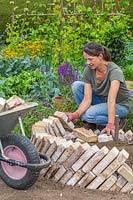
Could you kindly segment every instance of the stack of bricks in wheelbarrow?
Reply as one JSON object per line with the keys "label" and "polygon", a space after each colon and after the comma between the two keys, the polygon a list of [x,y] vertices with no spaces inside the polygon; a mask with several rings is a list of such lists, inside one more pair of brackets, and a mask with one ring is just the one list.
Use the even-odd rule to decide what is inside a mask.
{"label": "stack of bricks in wheelbarrow", "polygon": [[[39,152],[48,154],[51,159],[51,165],[41,171],[41,175],[56,182],[72,186],[76,186],[89,189],[97,189],[103,191],[118,191],[128,193],[133,193],[133,170],[126,162],[130,154],[125,149],[119,150],[115,147],[108,149],[108,147],[104,146],[101,148],[98,147],[96,142],[98,141],[98,136],[91,130],[85,130],[88,135],[90,131],[90,136],[87,137],[85,133],[83,128],[75,130],[73,122],[67,122],[67,117],[62,113],[57,111],[54,117],[50,117],[34,124],[32,128],[33,133],[31,139],[34,144],[36,148]],[[129,131],[128,135],[131,135],[132,131]],[[52,128],[55,126],[56,124],[56,128]],[[93,141],[93,144],[89,143]],[[69,136],[72,135],[72,137]]]}

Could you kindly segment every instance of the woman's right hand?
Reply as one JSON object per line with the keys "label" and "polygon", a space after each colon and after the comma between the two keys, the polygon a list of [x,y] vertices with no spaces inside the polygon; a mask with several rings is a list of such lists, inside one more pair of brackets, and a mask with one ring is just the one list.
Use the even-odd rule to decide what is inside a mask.
{"label": "woman's right hand", "polygon": [[76,111],[72,113],[70,112],[66,112],[67,118],[68,116],[68,121],[71,121],[78,120],[79,116],[79,115],[78,111]]}

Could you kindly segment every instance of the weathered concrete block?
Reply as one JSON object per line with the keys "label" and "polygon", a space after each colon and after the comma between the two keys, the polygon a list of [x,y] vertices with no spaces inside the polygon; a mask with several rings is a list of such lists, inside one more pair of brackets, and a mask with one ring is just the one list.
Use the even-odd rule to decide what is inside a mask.
{"label": "weathered concrete block", "polygon": [[74,143],[65,150],[65,151],[58,160],[59,165],[60,164],[66,161],[72,154],[81,144],[78,142],[76,142]]}
{"label": "weathered concrete block", "polygon": [[103,171],[102,174],[106,179],[110,177],[124,162],[128,159],[129,155],[129,153],[123,149],[124,150],[121,150],[117,158]]}
{"label": "weathered concrete block", "polygon": [[61,179],[60,181],[62,184],[66,184],[73,175],[75,173],[70,170],[67,170],[67,171]]}
{"label": "weathered concrete block", "polygon": [[78,186],[83,187],[83,188],[87,186],[96,176],[90,171],[91,172],[86,173],[81,179],[78,183]]}
{"label": "weathered concrete block", "polygon": [[97,142],[97,135],[93,133],[93,131],[91,129],[89,130],[82,127],[81,128],[77,128],[73,129],[73,131],[77,136],[78,138],[84,141],[89,143],[90,142]]}
{"label": "weathered concrete block", "polygon": [[121,176],[119,176],[116,182],[110,189],[110,191],[116,191],[117,192],[121,190],[122,187],[123,189],[123,187],[127,182],[127,180]]}
{"label": "weathered concrete block", "polygon": [[90,146],[86,143],[84,143],[84,144],[79,146],[73,153],[66,161],[64,164],[65,167],[69,169],[79,158],[88,148]]}
{"label": "weathered concrete block", "polygon": [[56,111],[54,114],[55,117],[59,118],[59,119],[63,125],[64,127],[65,128],[71,130],[73,130],[74,126],[73,122],[72,121],[68,122],[68,118],[66,114],[67,113]]}
{"label": "weathered concrete block", "polygon": [[78,170],[91,158],[99,149],[97,146],[98,145],[93,145],[93,146],[88,148],[81,156],[72,166],[72,169],[76,172]]}
{"label": "weathered concrete block", "polygon": [[133,189],[133,183],[129,182],[120,190],[120,191],[124,193],[130,193]]}
{"label": "weathered concrete block", "polygon": [[113,141],[113,139],[112,135],[109,135],[109,136],[106,134],[101,134],[98,136],[98,140],[99,144],[101,142],[106,142]]}
{"label": "weathered concrete block", "polygon": [[107,191],[116,183],[117,179],[117,175],[114,174],[110,176],[99,188],[99,190],[103,191]]}
{"label": "weathered concrete block", "polygon": [[63,176],[66,172],[67,171],[64,167],[63,164],[59,169],[54,176],[55,183],[56,182],[57,182],[62,178],[60,177],[64,177]]}
{"label": "weathered concrete block", "polygon": [[106,155],[108,154],[109,150],[105,145],[104,147],[103,147],[97,152],[96,153],[83,167],[82,170],[86,173],[87,173],[95,167],[105,156]]}
{"label": "weathered concrete block", "polygon": [[106,180],[104,176],[101,174],[99,174],[87,187],[87,189],[96,189]]}
{"label": "weathered concrete block", "polygon": [[78,170],[71,178],[66,184],[69,185],[73,186],[76,185],[79,180],[85,175],[84,172],[83,172],[80,170]]}
{"label": "weathered concrete block", "polygon": [[119,152],[119,150],[115,147],[113,147],[105,157],[93,168],[92,172],[96,175],[100,174],[114,159],[118,156]]}
{"label": "weathered concrete block", "polygon": [[133,171],[125,162],[117,171],[120,175],[124,177],[128,182],[133,182]]}

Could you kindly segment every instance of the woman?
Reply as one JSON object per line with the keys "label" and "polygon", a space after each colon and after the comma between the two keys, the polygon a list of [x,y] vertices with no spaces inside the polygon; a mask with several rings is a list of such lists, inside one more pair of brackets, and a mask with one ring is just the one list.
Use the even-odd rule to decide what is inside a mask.
{"label": "woman", "polygon": [[114,136],[115,132],[115,115],[119,115],[120,119],[126,117],[129,112],[129,108],[131,103],[131,98],[130,93],[126,86],[124,77],[121,69],[114,63],[110,61],[111,57],[109,52],[107,48],[98,43],[94,42],[89,42],[84,46],[83,51],[83,55],[88,65],[85,69],[83,75],[83,82],[77,81],[73,83],[72,88],[74,94],[75,100],[79,108],[73,113],[67,113],[69,120],[74,120],[80,117],[82,121],[85,121],[90,123],[102,125],[106,126],[102,132],[104,133],[111,134]]}

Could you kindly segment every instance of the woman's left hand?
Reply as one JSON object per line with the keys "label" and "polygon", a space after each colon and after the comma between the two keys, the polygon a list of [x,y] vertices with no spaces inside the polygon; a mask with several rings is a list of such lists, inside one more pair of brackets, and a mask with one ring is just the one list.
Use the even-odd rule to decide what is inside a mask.
{"label": "woman's left hand", "polygon": [[115,125],[112,123],[108,123],[105,128],[100,132],[102,133],[106,133],[108,135],[113,135],[111,136],[115,137]]}

